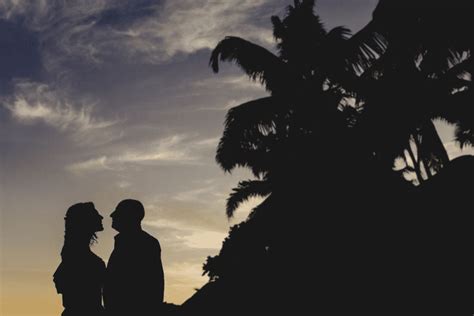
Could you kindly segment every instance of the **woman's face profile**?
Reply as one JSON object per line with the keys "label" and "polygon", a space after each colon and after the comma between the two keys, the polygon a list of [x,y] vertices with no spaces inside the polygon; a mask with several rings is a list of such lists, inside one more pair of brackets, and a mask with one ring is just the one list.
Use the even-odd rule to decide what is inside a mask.
{"label": "woman's face profile", "polygon": [[103,231],[104,229],[102,222],[103,218],[96,209],[93,210],[94,226],[94,232]]}

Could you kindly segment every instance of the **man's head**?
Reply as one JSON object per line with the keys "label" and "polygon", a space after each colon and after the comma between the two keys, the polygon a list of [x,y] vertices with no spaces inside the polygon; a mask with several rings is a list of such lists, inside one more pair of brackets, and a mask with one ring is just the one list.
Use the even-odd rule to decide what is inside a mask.
{"label": "man's head", "polygon": [[117,206],[114,212],[110,215],[112,219],[112,227],[119,232],[134,231],[141,229],[141,222],[144,217],[145,213],[144,208],[141,202],[137,200],[127,199],[120,202]]}

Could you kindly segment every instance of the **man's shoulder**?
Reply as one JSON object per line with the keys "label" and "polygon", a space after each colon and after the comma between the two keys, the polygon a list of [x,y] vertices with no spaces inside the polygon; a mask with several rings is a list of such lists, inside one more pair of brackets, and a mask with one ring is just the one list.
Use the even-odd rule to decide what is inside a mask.
{"label": "man's shoulder", "polygon": [[156,238],[145,231],[142,231],[142,237],[143,241],[149,245],[151,247],[157,247],[161,249],[160,244],[157,238]]}

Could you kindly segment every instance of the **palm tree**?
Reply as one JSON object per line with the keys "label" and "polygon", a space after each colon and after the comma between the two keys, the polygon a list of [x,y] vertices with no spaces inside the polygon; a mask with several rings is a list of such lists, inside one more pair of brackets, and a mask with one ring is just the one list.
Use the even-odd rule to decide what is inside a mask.
{"label": "palm tree", "polygon": [[[211,55],[210,64],[215,73],[219,72],[219,61],[231,61],[240,66],[250,78],[261,82],[270,93],[268,97],[248,102],[233,108],[227,113],[224,132],[218,147],[216,159],[225,171],[230,172],[236,167],[246,167],[252,170],[257,179],[241,182],[229,199],[226,212],[230,218],[239,204],[251,196],[266,196],[270,194],[275,183],[278,171],[290,164],[284,154],[305,141],[318,130],[334,130],[337,135],[339,129],[345,127],[344,115],[338,107],[347,94],[338,81],[340,77],[353,77],[358,70],[368,67],[369,61],[382,51],[383,41],[375,36],[367,39],[368,43],[355,46],[349,44],[350,31],[343,27],[337,27],[329,31],[325,29],[318,16],[313,13],[315,0],[295,0],[293,6],[289,6],[285,18],[272,17],[274,35],[277,41],[277,55],[260,46],[237,37],[227,37],[218,44]],[[352,56],[347,56],[347,51],[353,52]]]}
{"label": "palm tree", "polygon": [[[415,279],[413,271],[424,273],[426,264],[419,271],[406,266],[406,253],[416,257],[412,262],[425,263],[417,246],[426,244],[425,232],[431,234],[438,225],[417,226],[426,223],[424,210],[437,210],[432,201],[414,193],[419,192],[392,172],[393,160],[401,154],[407,162],[407,171],[416,172],[421,181],[442,164],[443,152],[438,150],[431,119],[439,116],[461,125],[468,121],[464,116],[469,110],[465,102],[470,95],[470,79],[464,76],[473,64],[457,63],[455,67],[438,67],[440,61],[419,68],[419,56],[427,56],[434,48],[421,49],[417,37],[405,43],[394,40],[380,24],[384,24],[381,8],[390,0],[384,0],[379,6],[373,22],[351,38],[344,27],[325,32],[318,17],[313,14],[314,1],[296,1],[283,20],[273,16],[274,34],[277,40],[277,54],[240,38],[229,37],[220,42],[212,53],[210,64],[217,73],[220,61],[235,61],[252,79],[260,81],[269,91],[269,97],[247,102],[230,110],[227,114],[224,133],[218,148],[217,161],[228,173],[237,167],[250,168],[257,179],[240,182],[228,200],[227,215],[232,216],[239,204],[251,196],[268,196],[243,222],[232,229],[218,256],[209,258],[203,269],[210,278],[209,297],[225,311],[237,296],[244,309],[258,306],[265,310],[293,308],[292,302],[298,301],[308,308],[330,309],[340,305],[351,308],[355,306],[387,308],[386,302],[399,303],[401,295],[395,293],[393,284],[408,284]],[[416,293],[432,300],[434,292],[425,286],[426,293]],[[422,10],[413,13],[415,22],[424,14]],[[313,285],[314,291],[301,290],[309,283]],[[407,289],[408,297],[414,297],[414,289]],[[453,106],[456,98],[458,106],[444,107],[447,101]],[[369,285],[370,290],[364,291],[359,284]],[[310,153],[322,147],[326,152]],[[435,219],[428,223],[441,223]],[[371,301],[364,306],[365,298]]]}
{"label": "palm tree", "polygon": [[[392,134],[395,152],[388,159],[389,161],[406,150],[410,155],[411,167],[417,174],[418,182],[422,182],[449,162],[449,158],[433,124],[432,119],[441,119],[456,125],[456,138],[461,146],[472,144],[474,139],[474,128],[472,110],[469,101],[472,96],[471,84],[472,64],[471,50],[473,45],[471,21],[473,17],[470,2],[465,0],[458,0],[447,3],[443,1],[423,1],[412,2],[395,0],[381,0],[374,12],[372,21],[350,40],[356,45],[360,41],[367,43],[367,38],[382,36],[387,44],[383,52],[372,62],[372,66],[366,69],[357,84],[359,94],[365,105],[368,116],[373,116],[370,122],[376,124],[367,129],[383,131],[382,134]],[[416,154],[410,152],[412,147],[416,147]]]}
{"label": "palm tree", "polygon": [[[231,216],[239,204],[251,196],[266,196],[272,192],[268,173],[287,163],[281,160],[281,155],[292,144],[296,144],[306,135],[313,134],[327,122],[357,126],[362,139],[377,137],[368,147],[390,169],[396,157],[408,153],[413,164],[404,170],[415,170],[420,183],[448,163],[449,158],[432,121],[437,117],[457,125],[456,136],[462,146],[472,144],[474,129],[467,101],[471,96],[471,80],[466,77],[472,68],[470,53],[472,43],[466,40],[468,19],[459,18],[457,12],[448,16],[448,30],[440,30],[437,23],[445,12],[429,1],[414,9],[408,15],[404,12],[410,5],[401,1],[381,0],[374,13],[374,18],[368,25],[349,40],[350,31],[340,26],[327,32],[313,10],[315,1],[297,1],[289,8],[285,18],[271,17],[277,43],[277,55],[262,47],[237,37],[227,37],[216,46],[209,61],[215,73],[219,71],[219,61],[233,61],[245,71],[251,79],[260,81],[270,93],[269,97],[251,101],[231,109],[227,115],[224,133],[219,144],[216,159],[223,169],[230,172],[236,167],[249,167],[258,180],[241,182],[228,201],[227,214]],[[341,106],[348,97],[357,97],[356,106]],[[404,14],[404,25],[392,17]],[[466,0],[458,0],[458,5],[462,5]],[[439,32],[443,35],[439,41]]]}

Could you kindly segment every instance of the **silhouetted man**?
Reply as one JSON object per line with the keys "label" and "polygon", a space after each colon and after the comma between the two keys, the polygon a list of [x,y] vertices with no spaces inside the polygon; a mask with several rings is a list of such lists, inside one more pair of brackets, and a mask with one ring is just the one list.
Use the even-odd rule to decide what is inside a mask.
{"label": "silhouetted man", "polygon": [[161,249],[158,240],[142,230],[141,222],[144,217],[144,208],[140,201],[128,199],[120,202],[112,214],[112,227],[120,233],[115,236],[115,246],[107,265],[106,277],[103,294],[105,310],[112,315],[154,315],[162,308],[164,289],[164,277],[161,259]]}

